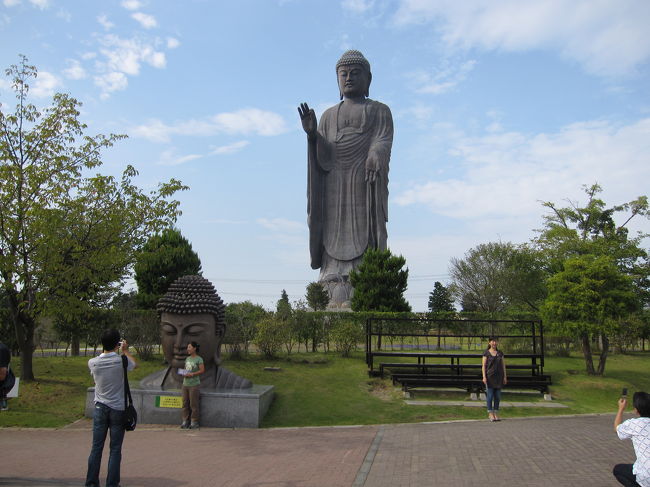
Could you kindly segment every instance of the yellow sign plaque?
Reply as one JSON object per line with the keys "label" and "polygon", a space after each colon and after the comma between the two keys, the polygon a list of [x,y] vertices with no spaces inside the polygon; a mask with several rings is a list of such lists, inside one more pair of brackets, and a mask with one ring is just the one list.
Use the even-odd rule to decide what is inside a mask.
{"label": "yellow sign plaque", "polygon": [[179,409],[182,408],[182,398],[179,396],[156,396],[156,407],[165,408],[175,408]]}

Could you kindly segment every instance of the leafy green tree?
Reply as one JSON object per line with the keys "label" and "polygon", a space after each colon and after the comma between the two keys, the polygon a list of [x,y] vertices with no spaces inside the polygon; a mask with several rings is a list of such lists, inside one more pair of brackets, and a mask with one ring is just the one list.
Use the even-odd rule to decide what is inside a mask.
{"label": "leafy green tree", "polygon": [[513,251],[514,246],[509,243],[492,242],[485,244],[481,244],[467,252],[464,259],[452,258],[449,269],[452,280],[453,290],[464,305],[485,312],[495,312],[504,310],[507,306],[507,298],[504,293],[503,282],[509,259]]}
{"label": "leafy green tree", "polygon": [[100,167],[102,151],[124,137],[120,135],[85,136],[86,125],[79,121],[79,102],[67,94],[55,93],[51,107],[40,110],[28,101],[30,80],[36,77],[38,71],[21,56],[21,62],[7,69],[17,101],[14,112],[0,111],[0,284],[6,293],[9,311],[21,353],[21,380],[34,380],[32,357],[35,346],[34,337],[38,317],[54,310],[73,321],[116,289],[116,285],[128,272],[136,253],[150,235],[172,224],[178,215],[178,201],[168,200],[176,191],[186,188],[175,180],[161,184],[157,190],[146,194],[131,182],[138,173],[129,165],[119,180],[98,174],[91,176],[89,170]]}
{"label": "leafy green tree", "polygon": [[316,353],[320,345],[324,343],[326,339],[326,329],[325,314],[321,312],[308,312],[303,315],[303,319],[301,329],[301,337],[303,338],[305,345],[307,351],[308,349],[308,344],[311,340],[311,351]]}
{"label": "leafy green tree", "polygon": [[183,276],[201,274],[201,264],[198,254],[193,250],[190,242],[175,228],[164,229],[160,234],[153,236],[147,241],[138,255],[134,268],[135,278],[138,288],[137,300],[140,307],[144,309],[155,309],[157,302],[175,280]]}
{"label": "leafy green tree", "polygon": [[120,329],[124,336],[135,349],[142,360],[148,361],[153,359],[156,345],[160,343],[160,320],[156,311],[152,309],[124,309],[120,314]]}
{"label": "leafy green tree", "polygon": [[230,353],[231,358],[239,358],[243,353],[248,353],[250,344],[253,340],[255,336],[257,323],[267,316],[268,312],[260,305],[254,304],[250,301],[246,301],[239,303],[229,303],[226,307],[225,317],[226,323],[226,333],[224,338],[224,342]]}
{"label": "leafy green tree", "polygon": [[[449,288],[446,287],[437,280],[434,284],[434,290],[429,294],[428,308],[431,313],[450,312],[454,312],[455,309],[453,296]],[[438,321],[437,326],[437,344],[439,350],[441,346],[442,328],[442,322]],[[428,327],[425,331],[428,333]]]}
{"label": "leafy green tree", "polygon": [[408,269],[403,269],[407,261],[401,256],[394,256],[388,249],[384,250],[370,248],[365,251],[361,265],[350,273],[350,281],[354,289],[351,304],[353,311],[392,311],[396,312],[411,311],[411,307],[403,296],[407,288]]}
{"label": "leafy green tree", "polygon": [[294,303],[294,310],[293,331],[299,344],[304,343],[305,347],[305,351],[309,351],[309,341],[312,345],[311,348],[312,352],[316,352],[319,345],[324,341],[324,332],[323,313],[310,311],[304,301],[300,300]]}
{"label": "leafy green tree", "polygon": [[305,298],[308,304],[314,311],[325,310],[329,304],[330,298],[327,290],[322,283],[318,282],[312,282],[307,285]]}
{"label": "leafy green tree", "polygon": [[301,342],[301,318],[306,310],[307,306],[304,300],[297,300],[292,305],[291,319],[285,322],[286,331],[285,332],[285,340],[284,344],[287,354],[291,354],[295,345],[299,346]]}
{"label": "leafy green tree", "polygon": [[11,319],[8,300],[6,292],[0,287],[0,341],[6,345],[12,351],[17,349],[17,344],[15,338],[15,333]]}
{"label": "leafy green tree", "polygon": [[280,299],[277,301],[276,308],[276,317],[282,322],[287,322],[291,319],[292,313],[292,309],[287,292],[283,288]]}
{"label": "leafy green tree", "polygon": [[430,312],[455,312],[454,300],[451,293],[448,288],[438,281],[434,282],[434,288],[429,296],[428,307]]}
{"label": "leafy green tree", "polygon": [[349,357],[352,352],[356,350],[359,343],[364,341],[365,331],[363,326],[352,320],[340,319],[335,321],[331,331],[332,339],[334,342],[336,350],[344,357]]}
{"label": "leafy green tree", "polygon": [[[572,257],[589,254],[594,255],[605,255],[611,257],[622,272],[632,277],[641,298],[648,304],[648,276],[650,272],[647,252],[641,245],[644,238],[648,237],[647,233],[639,232],[631,236],[627,224],[636,217],[650,217],[647,197],[643,196],[624,204],[607,207],[604,201],[597,197],[603,190],[597,183],[590,186],[583,186],[587,199],[586,205],[580,206],[577,202],[569,201],[568,207],[561,207],[551,202],[544,202],[543,206],[551,210],[545,217],[545,224],[534,244],[544,254],[549,275],[562,270],[567,259]],[[624,221],[619,225],[615,220],[617,214]]]}
{"label": "leafy green tree", "polygon": [[450,288],[461,303],[463,311],[479,311],[491,313],[498,312],[521,305],[537,310],[545,294],[544,280],[545,276],[536,253],[526,246],[517,246],[508,242],[489,242],[470,249],[462,259],[452,258],[450,264],[450,274],[453,282]]}
{"label": "leafy green tree", "polygon": [[[625,336],[629,330],[620,329],[634,322],[633,314],[639,305],[648,306],[650,268],[647,251],[640,244],[649,235],[640,231],[631,236],[627,224],[636,217],[649,217],[648,199],[645,195],[626,203],[609,207],[598,196],[603,190],[597,183],[590,186],[583,186],[587,199],[584,205],[568,200],[569,206],[562,207],[548,201],[542,204],[551,211],[545,217],[545,225],[534,243],[546,260],[546,269],[551,276],[548,281],[549,294],[543,308],[546,318],[554,328],[580,338],[588,374],[603,374],[609,347],[609,337],[613,335]],[[598,336],[602,344],[600,361],[597,370],[593,365],[591,357],[591,344]],[[569,296],[559,296],[559,290],[563,287],[575,294]],[[577,308],[569,309],[570,299]]]}
{"label": "leafy green tree", "polygon": [[[635,292],[632,279],[621,271],[610,257],[587,254],[568,258],[565,262],[563,270],[548,278],[548,296],[542,308],[544,319],[553,323],[556,330],[580,339],[585,360],[587,373],[591,375],[603,375],[609,348],[609,335],[615,328],[617,320],[638,309],[639,303],[638,296]],[[602,341],[602,347],[597,368],[594,368],[591,345],[592,341],[599,335]]]}
{"label": "leafy green tree", "polygon": [[286,325],[274,316],[267,316],[260,321],[256,326],[255,343],[266,358],[274,358],[281,349],[285,339],[287,330]]}
{"label": "leafy green tree", "polygon": [[510,258],[503,283],[504,293],[508,298],[509,310],[515,311],[520,310],[538,312],[546,296],[547,292],[545,281],[548,276],[544,255],[531,245],[524,244],[515,246],[514,251]]}

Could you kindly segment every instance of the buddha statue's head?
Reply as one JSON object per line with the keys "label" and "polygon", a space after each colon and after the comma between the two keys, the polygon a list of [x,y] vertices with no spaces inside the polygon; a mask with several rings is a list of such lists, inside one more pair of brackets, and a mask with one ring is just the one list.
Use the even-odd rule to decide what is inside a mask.
{"label": "buddha statue's head", "polygon": [[369,87],[372,80],[372,76],[369,62],[367,60],[359,50],[348,50],[341,56],[336,65],[337,77],[341,99],[347,98],[369,97]]}
{"label": "buddha statue's head", "polygon": [[161,326],[161,340],[163,352],[167,363],[173,368],[184,368],[184,364],[188,354],[187,349],[188,343],[193,341],[199,344],[206,369],[220,362],[220,349],[222,340],[225,333],[225,305],[210,282],[201,276],[195,275],[181,277],[172,283],[167,292],[159,301],[157,305]]}

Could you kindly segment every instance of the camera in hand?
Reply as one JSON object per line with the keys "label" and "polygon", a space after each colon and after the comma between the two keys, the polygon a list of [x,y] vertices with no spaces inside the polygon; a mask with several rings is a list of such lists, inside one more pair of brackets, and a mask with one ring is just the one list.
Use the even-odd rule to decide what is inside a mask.
{"label": "camera in hand", "polygon": [[628,390],[627,388],[623,388],[622,390],[621,397],[623,398],[627,398]]}

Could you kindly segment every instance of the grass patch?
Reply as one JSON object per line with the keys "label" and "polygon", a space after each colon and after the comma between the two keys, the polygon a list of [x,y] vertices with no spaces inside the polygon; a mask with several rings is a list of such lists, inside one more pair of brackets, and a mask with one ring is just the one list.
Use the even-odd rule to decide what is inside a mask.
{"label": "grass patch", "polygon": [[[323,353],[296,353],[273,361],[254,356],[244,360],[226,361],[226,367],[258,384],[271,384],[275,386],[276,397],[261,426],[272,427],[404,423],[461,419],[485,418],[484,408],[408,406],[404,403],[400,389],[394,387],[389,379],[368,378],[362,352],[358,352],[349,358]],[[608,360],[605,378],[588,376],[584,370],[584,359],[580,356],[546,358],[545,370],[553,379],[551,390],[554,398],[570,407],[566,409],[514,408],[504,411],[510,417],[567,414],[614,412],[621,389],[626,386],[631,392],[650,389],[650,376],[646,373],[650,353],[631,353],[624,355],[612,355]],[[0,427],[14,426],[27,427],[61,427],[83,417],[86,389],[93,385],[87,366],[88,357],[34,357],[34,370],[38,381],[20,384],[20,396],[9,401],[10,411],[0,413]],[[133,385],[147,375],[163,367],[159,355],[154,361],[142,362],[130,376]],[[428,398],[439,400],[458,400],[468,396],[461,392],[441,392],[427,393]],[[527,395],[509,394],[505,391],[503,401],[530,401],[536,399]],[[12,368],[19,370],[20,359],[12,358]],[[274,371],[264,370],[265,367],[280,369]]]}

